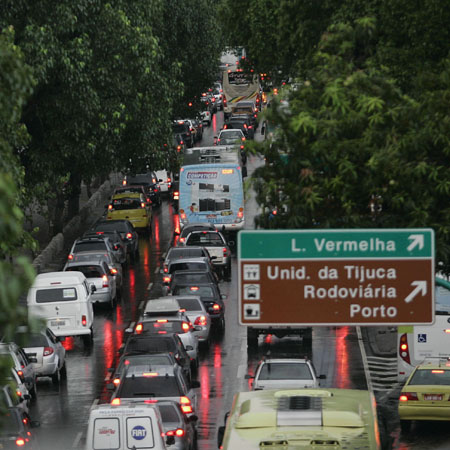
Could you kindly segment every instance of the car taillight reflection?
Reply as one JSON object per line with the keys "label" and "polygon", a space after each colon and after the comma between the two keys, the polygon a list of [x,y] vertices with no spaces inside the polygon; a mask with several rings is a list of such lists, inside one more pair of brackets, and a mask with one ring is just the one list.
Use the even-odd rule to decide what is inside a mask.
{"label": "car taillight reflection", "polygon": [[193,411],[193,410],[190,399],[188,397],[184,396],[183,396],[181,397],[180,398],[180,403],[182,411],[186,414],[192,413]]}
{"label": "car taillight reflection", "polygon": [[86,326],[87,324],[87,319],[86,315],[82,315],[82,319],[81,323],[82,321],[82,326]]}
{"label": "car taillight reflection", "polygon": [[185,433],[183,429],[179,428],[175,430],[170,430],[165,433],[166,436],[173,436],[180,437],[184,436]]}
{"label": "car taillight reflection", "polygon": [[207,324],[207,320],[206,316],[202,315],[203,316],[199,316],[195,319],[194,324],[197,325],[202,326],[206,326]]}
{"label": "car taillight reflection", "polygon": [[143,331],[143,325],[144,324],[140,323],[136,325],[135,330],[136,333],[139,334]]}

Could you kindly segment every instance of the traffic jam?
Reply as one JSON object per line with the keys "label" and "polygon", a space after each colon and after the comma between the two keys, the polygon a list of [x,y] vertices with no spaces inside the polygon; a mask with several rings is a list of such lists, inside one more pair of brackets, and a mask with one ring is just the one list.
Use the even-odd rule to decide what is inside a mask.
{"label": "traffic jam", "polygon": [[[376,302],[398,294],[391,285],[401,276],[399,268],[355,262],[356,252],[377,252],[389,261],[391,247],[401,246],[391,235],[385,248],[375,246],[385,236],[350,238],[342,245],[336,236],[312,236],[310,248],[301,233],[286,237],[287,255],[278,254],[283,242],[274,250],[255,230],[254,218],[260,213],[252,190],[246,187],[246,181],[265,158],[246,152],[246,141],[267,139],[263,121],[268,93],[263,93],[256,74],[243,83],[244,73],[225,70],[223,78],[201,97],[206,109],[197,119],[176,119],[173,123],[173,144],[184,158],[178,173],[157,166],[138,173],[125,172],[106,205],[83,235],[74,241],[59,271],[38,273],[25,301],[30,319],[45,326],[25,337],[19,333],[16,342],[0,342],[0,357],[12,365],[9,383],[1,388],[3,400],[10,412],[0,438],[0,449],[21,448],[49,450],[162,449],[186,450],[207,449],[389,449],[450,448],[448,434],[440,421],[450,420],[450,363],[430,351],[420,354],[416,337],[432,341],[434,332],[425,326],[404,327],[392,358],[376,356],[368,343],[372,338],[348,322],[379,327],[402,312]],[[443,306],[439,317],[447,321],[450,308],[450,284],[436,277],[435,307]],[[369,295],[374,304],[366,310],[348,300],[350,319],[334,304],[345,288],[348,298]],[[378,387],[375,380],[383,375],[393,381],[388,389]],[[420,292],[418,288],[404,306],[409,307]],[[407,299],[411,286],[398,288]],[[415,274],[408,264],[403,271]],[[313,262],[297,261],[298,255]],[[313,303],[308,316],[303,312]],[[421,261],[427,255],[416,253]]]}

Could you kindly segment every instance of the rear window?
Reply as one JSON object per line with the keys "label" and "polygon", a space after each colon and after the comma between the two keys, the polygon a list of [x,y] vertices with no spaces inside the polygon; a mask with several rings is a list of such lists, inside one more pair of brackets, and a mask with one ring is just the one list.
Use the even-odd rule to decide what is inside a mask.
{"label": "rear window", "polygon": [[112,230],[110,231],[127,232],[128,228],[125,222],[117,221],[109,221],[111,222],[107,222],[99,224],[93,229],[96,231],[107,231]]}
{"label": "rear window", "polygon": [[137,209],[141,208],[141,200],[138,198],[122,198],[118,199],[113,199],[112,202],[112,209],[115,210],[124,210]]}
{"label": "rear window", "polygon": [[68,267],[67,266],[66,271],[77,271],[82,272],[85,276],[87,278],[102,278],[105,273],[104,272],[100,266],[96,266],[90,265],[88,266],[76,266]]}
{"label": "rear window", "polygon": [[181,321],[177,320],[178,321],[168,320],[166,321],[147,321],[143,322],[143,331],[150,333],[168,332],[175,333],[183,333],[184,331],[182,330]]}
{"label": "rear window", "polygon": [[121,359],[118,370],[121,371],[125,365],[130,367],[134,366],[147,364],[148,365],[152,365],[156,366],[157,365],[161,366],[168,365],[172,365],[172,361],[168,355],[141,355],[139,356],[125,357]]}
{"label": "rear window", "polygon": [[[174,248],[169,252],[168,257],[171,261],[172,260],[183,258],[197,257],[201,257],[204,256],[203,253],[203,249],[199,248],[194,249],[178,248]],[[181,236],[183,237],[183,233]]]}
{"label": "rear window", "polygon": [[192,234],[187,238],[186,245],[207,246],[220,246],[225,245],[223,241],[220,234],[212,232],[214,233],[196,233]]}
{"label": "rear window", "polygon": [[187,130],[187,124],[180,124],[176,123],[178,124],[173,124],[172,129],[173,127],[173,132],[177,134],[181,134],[186,132]]}
{"label": "rear window", "polygon": [[73,253],[83,252],[88,251],[105,251],[106,247],[106,245],[104,241],[100,240],[97,240],[93,241],[85,241],[77,243],[74,248]]}
{"label": "rear window", "polygon": [[166,352],[173,352],[175,349],[175,345],[172,339],[164,338],[150,338],[152,337],[142,339],[130,338],[126,347],[126,352],[132,352],[134,351],[155,353]]}
{"label": "rear window", "polygon": [[169,269],[169,273],[172,273],[176,271],[193,270],[206,270],[207,268],[206,264],[201,262],[177,262],[172,264],[171,264]]}
{"label": "rear window", "polygon": [[173,290],[173,295],[197,295],[201,297],[202,299],[205,298],[213,298],[213,291],[211,287],[207,286],[175,286]]}
{"label": "rear window", "polygon": [[415,372],[408,385],[435,385],[446,386],[450,385],[450,370],[438,369],[420,369]]}
{"label": "rear window", "polygon": [[75,287],[68,287],[64,288],[40,289],[36,291],[36,303],[45,303],[58,302],[73,301],[77,299],[77,292]]}
{"label": "rear window", "polygon": [[265,363],[262,367],[260,372],[259,379],[264,380],[312,380],[313,378],[310,370],[307,364],[299,363],[300,364],[290,363]]}
{"label": "rear window", "polygon": [[120,385],[117,396],[123,398],[141,398],[164,397],[169,397],[182,396],[183,393],[174,376],[140,376],[131,378],[126,377]]}
{"label": "rear window", "polygon": [[198,300],[194,298],[184,298],[180,299],[177,299],[178,302],[180,306],[180,308],[184,309],[187,311],[198,311],[202,309],[200,305]]}
{"label": "rear window", "polygon": [[190,283],[207,283],[211,280],[210,279],[207,273],[199,273],[195,274],[189,273],[190,274],[176,273],[172,280],[173,283],[179,283],[183,284]]}
{"label": "rear window", "polygon": [[162,419],[163,423],[167,423],[171,422],[171,423],[180,421],[180,418],[176,410],[176,406],[174,405],[158,405],[158,408],[160,412]]}
{"label": "rear window", "polygon": [[40,334],[30,334],[28,342],[27,347],[47,347],[48,345],[48,340],[44,335]]}

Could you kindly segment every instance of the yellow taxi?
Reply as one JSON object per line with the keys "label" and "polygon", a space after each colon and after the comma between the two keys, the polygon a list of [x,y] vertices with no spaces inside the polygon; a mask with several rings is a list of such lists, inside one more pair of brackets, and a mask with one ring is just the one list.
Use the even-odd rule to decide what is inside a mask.
{"label": "yellow taxi", "polygon": [[431,358],[426,360],[415,368],[403,387],[400,393],[398,409],[401,427],[402,431],[408,431],[413,420],[450,421],[450,360],[446,358]]}
{"label": "yellow taxi", "polygon": [[136,230],[150,232],[152,221],[151,203],[147,201],[143,194],[128,192],[113,195],[113,196],[108,206],[107,220],[112,220],[125,219],[130,221]]}

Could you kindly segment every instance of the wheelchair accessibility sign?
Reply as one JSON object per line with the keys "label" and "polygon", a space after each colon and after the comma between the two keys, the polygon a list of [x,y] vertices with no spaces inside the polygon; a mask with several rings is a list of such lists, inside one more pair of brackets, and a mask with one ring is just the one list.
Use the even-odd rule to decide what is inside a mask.
{"label": "wheelchair accessibility sign", "polygon": [[423,333],[419,333],[418,336],[418,343],[426,343],[427,341],[427,334]]}

